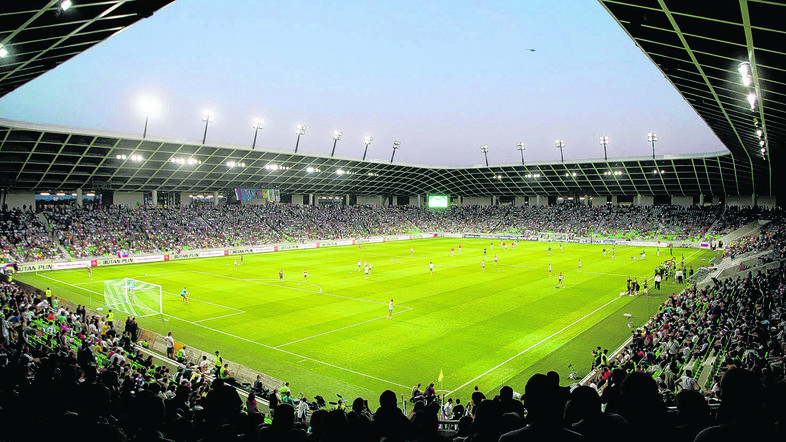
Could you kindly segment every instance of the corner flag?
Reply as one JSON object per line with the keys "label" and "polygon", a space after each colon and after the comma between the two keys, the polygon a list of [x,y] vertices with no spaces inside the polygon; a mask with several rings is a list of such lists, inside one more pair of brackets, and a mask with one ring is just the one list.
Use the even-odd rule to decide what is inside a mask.
{"label": "corner flag", "polygon": [[444,377],[443,374],[443,372],[441,368],[440,373],[438,378],[438,382],[442,382]]}

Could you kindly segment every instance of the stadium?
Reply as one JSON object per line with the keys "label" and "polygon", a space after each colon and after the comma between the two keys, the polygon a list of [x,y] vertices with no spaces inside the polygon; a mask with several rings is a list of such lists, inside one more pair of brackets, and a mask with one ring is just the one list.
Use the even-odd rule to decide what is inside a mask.
{"label": "stadium", "polygon": [[[599,440],[602,431],[633,430],[647,441],[669,434],[681,440],[707,440],[729,431],[754,437],[782,433],[785,335],[783,187],[779,173],[785,116],[782,4],[763,1],[723,2],[710,10],[692,3],[636,0],[598,2],[719,139],[727,151],[656,156],[653,132],[651,157],[526,162],[521,144],[521,163],[489,165],[485,144],[484,165],[467,167],[414,165],[395,161],[396,143],[389,161],[366,160],[369,138],[362,159],[257,146],[257,126],[250,147],[206,141],[210,117],[205,117],[202,141],[151,136],[137,135],[0,118],[1,239],[3,259],[2,420],[24,424],[5,431],[4,440],[21,440],[27,428],[36,428],[44,440],[75,424],[88,434],[116,439],[231,440],[517,440],[534,434]],[[140,21],[153,21],[172,0],[49,1],[0,6],[0,99]],[[55,405],[39,410],[42,396]]]}

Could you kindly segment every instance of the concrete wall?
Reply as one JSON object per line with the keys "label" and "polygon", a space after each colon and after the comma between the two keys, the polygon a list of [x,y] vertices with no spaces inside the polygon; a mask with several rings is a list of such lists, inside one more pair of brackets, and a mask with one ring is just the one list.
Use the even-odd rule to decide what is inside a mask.
{"label": "concrete wall", "polygon": [[757,205],[760,207],[772,208],[776,206],[776,200],[775,196],[771,195],[759,195],[761,196],[757,196]]}
{"label": "concrete wall", "polygon": [[462,205],[467,206],[473,205],[484,206],[488,206],[492,205],[492,196],[486,197],[463,197]]}
{"label": "concrete wall", "polygon": [[382,202],[382,196],[357,196],[356,205],[362,205],[381,206]]}
{"label": "concrete wall", "polygon": [[6,196],[6,203],[9,208],[22,208],[23,205],[28,207],[35,206],[35,193],[31,192],[9,192]]}
{"label": "concrete wall", "polygon": [[136,207],[143,204],[144,199],[143,198],[144,196],[142,192],[115,192],[113,197],[114,199],[114,205],[118,206],[123,205],[132,208]]}
{"label": "concrete wall", "polygon": [[652,196],[638,195],[636,199],[634,199],[634,205],[643,206],[652,206],[654,203],[654,197]]}
{"label": "concrete wall", "polygon": [[689,207],[693,205],[693,197],[691,196],[674,196],[671,200],[671,204],[676,206],[685,207]]}
{"label": "concrete wall", "polygon": [[751,195],[740,195],[736,196],[728,196],[725,201],[728,206],[749,207],[753,205],[753,199]]}

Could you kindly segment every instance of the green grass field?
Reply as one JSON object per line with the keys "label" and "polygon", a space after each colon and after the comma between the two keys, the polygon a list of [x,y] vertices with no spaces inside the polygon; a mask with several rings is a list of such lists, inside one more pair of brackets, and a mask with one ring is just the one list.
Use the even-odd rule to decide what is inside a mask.
{"label": "green grass field", "polygon": [[[219,348],[226,359],[291,382],[294,390],[312,395],[376,398],[386,388],[406,395],[414,383],[436,381],[441,370],[445,376],[437,388],[454,397],[466,398],[476,384],[491,394],[507,383],[520,392],[531,373],[553,370],[559,372],[566,385],[571,363],[581,377],[589,371],[591,349],[599,345],[614,351],[631,333],[623,313],[631,313],[636,324],[643,324],[667,295],[680,289],[669,282],[648,297],[621,297],[628,276],[649,279],[658,263],[669,258],[669,251],[663,248],[660,259],[648,248],[646,260],[632,260],[642,249],[617,246],[615,260],[603,257],[601,245],[566,244],[563,251],[553,242],[551,256],[547,255],[548,243],[522,242],[504,251],[497,240],[492,250],[489,240],[430,239],[248,255],[236,271],[233,257],[95,268],[92,280],[84,269],[19,275],[18,279],[43,288],[52,287],[55,295],[94,308],[103,306],[103,280],[130,277],[163,286],[165,322],[159,317],[142,318],[139,325],[162,334],[172,330],[177,341],[210,352]],[[714,251],[675,248],[673,255],[696,268],[707,264]],[[357,260],[372,262],[373,270],[367,280],[357,266]],[[189,303],[183,303],[177,293],[186,285],[191,294]],[[396,299],[393,320],[387,320],[389,299]],[[557,288],[557,273],[564,272],[564,288]],[[485,272],[480,269],[484,246],[487,250]],[[279,268],[284,270],[284,282],[278,280]],[[435,265],[433,276],[428,269],[430,260]],[[305,268],[310,273],[306,283],[302,275]],[[547,272],[549,262],[553,268],[552,276]],[[126,315],[115,315],[121,323]]]}

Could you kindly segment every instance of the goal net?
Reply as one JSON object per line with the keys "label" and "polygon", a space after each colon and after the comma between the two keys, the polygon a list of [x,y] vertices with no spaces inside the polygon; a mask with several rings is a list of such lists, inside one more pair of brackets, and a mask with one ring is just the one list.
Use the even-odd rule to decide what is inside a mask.
{"label": "goal net", "polygon": [[569,239],[569,234],[565,233],[560,233],[540,232],[538,235],[540,241],[557,242],[568,242],[570,238]]}
{"label": "goal net", "polygon": [[104,297],[106,306],[120,312],[139,317],[153,316],[163,314],[162,290],[161,286],[130,278],[125,278],[117,280],[109,280],[104,282]]}

